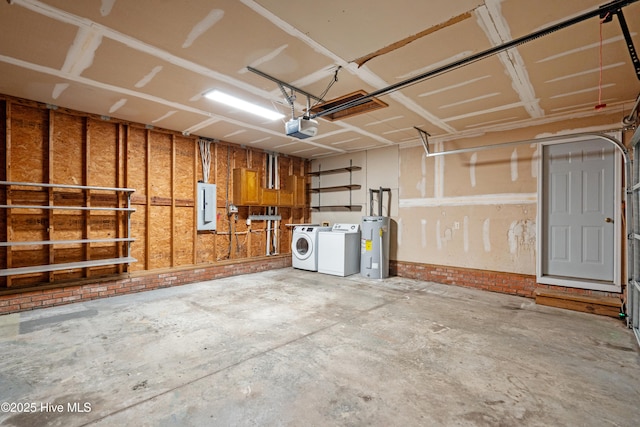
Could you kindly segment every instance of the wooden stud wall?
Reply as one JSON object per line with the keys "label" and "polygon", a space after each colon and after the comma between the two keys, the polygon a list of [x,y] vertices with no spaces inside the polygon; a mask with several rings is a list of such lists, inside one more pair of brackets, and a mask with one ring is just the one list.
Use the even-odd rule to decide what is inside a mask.
{"label": "wooden stud wall", "polygon": [[[119,124],[100,120],[90,119],[87,122],[87,147],[88,157],[85,163],[87,181],[84,185],[107,187],[116,187],[119,173],[119,164],[117,156],[118,148],[118,132]],[[84,211],[89,213],[89,221],[87,229],[89,233],[89,238],[96,239],[117,238],[118,225],[116,212],[108,211]],[[117,245],[112,243],[98,245],[92,244],[89,258],[115,258],[117,254]],[[91,206],[104,206],[103,201],[112,206],[116,205],[117,200],[111,192],[103,194],[91,191]],[[89,275],[113,274],[117,272],[117,267],[113,266],[93,268]],[[107,197],[111,200],[107,202],[102,197]],[[106,145],[101,141],[107,141]]]}
{"label": "wooden stud wall", "polygon": [[[0,180],[6,181],[7,174],[10,169],[7,159],[10,154],[10,132],[8,129],[8,117],[10,117],[10,103],[0,99],[0,137],[4,137],[5,145],[4,150],[0,150]],[[8,237],[8,231],[11,226],[6,210],[0,209],[0,241],[7,241]],[[10,248],[0,248],[0,268],[6,268],[7,264],[7,255]],[[8,204],[6,191],[0,191],[0,204],[4,205]],[[0,281],[0,289],[7,286],[7,278],[3,277]]]}
{"label": "wooden stud wall", "polygon": [[[43,182],[48,182],[48,178],[45,174],[48,168],[45,157],[48,147],[48,110],[31,108],[18,104],[11,104],[10,109],[10,137],[7,163],[10,167],[7,173],[7,179],[12,181]],[[8,212],[8,217],[11,227],[7,227],[7,233],[11,240],[48,240],[49,212],[40,210],[29,210],[20,214]],[[41,247],[37,249],[27,246],[8,251],[8,260],[12,267],[21,267],[37,264],[47,264],[49,260],[48,247]],[[12,204],[18,204],[31,199],[42,203],[49,199],[46,191],[29,189],[21,191],[12,191],[8,196]],[[46,272],[29,277],[7,278],[7,286],[20,286],[34,280],[38,282],[48,282],[50,277]],[[26,161],[18,163],[12,160],[16,158],[22,158]]]}
{"label": "wooden stud wall", "polygon": [[[94,278],[127,272],[177,268],[197,264],[210,264],[261,257],[266,254],[267,221],[246,222],[249,215],[266,213],[264,207],[239,207],[238,215],[227,215],[227,201],[231,199],[234,168],[247,167],[257,169],[265,186],[266,152],[223,142],[211,143],[211,166],[209,182],[217,186],[217,232],[197,232],[196,227],[196,182],[203,179],[198,139],[176,133],[113,120],[105,121],[96,116],[63,109],[52,110],[41,104],[0,95],[0,138],[5,147],[0,152],[0,180],[131,188],[137,190],[132,194],[131,237],[136,239],[131,248],[131,256],[139,261],[129,266],[119,265],[0,278],[0,290],[23,288],[60,283],[70,279]],[[114,238],[126,236],[126,213],[106,211],[46,210],[12,211],[0,208],[0,237],[4,240],[23,241]],[[126,244],[116,243],[27,246],[0,248],[0,268],[5,268],[126,256]],[[66,189],[41,189],[37,187],[7,191],[3,185],[0,190],[0,204],[49,204],[75,206],[122,206],[127,200],[112,193]],[[284,224],[309,222],[309,208],[278,208],[282,218],[272,236],[278,236],[279,253],[290,253],[291,228]],[[280,187],[286,189],[286,177],[292,173],[304,177],[309,162],[298,158],[279,156]]]}
{"label": "wooden stud wall", "polygon": [[132,256],[139,261],[131,266],[131,271],[145,270],[148,264],[147,255],[147,235],[146,231],[147,217],[147,151],[146,130],[128,126],[126,130],[127,164],[128,168],[126,178],[126,183],[125,187],[136,189],[131,198],[132,206],[136,210],[131,216],[131,234],[135,237],[136,241],[132,244],[131,249]]}
{"label": "wooden stud wall", "polygon": [[[117,151],[116,156],[117,160],[116,187],[121,188],[125,187],[127,166],[126,159],[127,158],[124,145],[124,126],[120,124],[118,125],[117,142]],[[116,222],[117,226],[116,233],[117,238],[127,237],[126,222],[126,213],[122,212],[116,212]],[[117,252],[116,257],[120,258],[128,255],[126,245],[120,243],[117,247]],[[126,196],[122,193],[118,193],[119,198],[118,203],[119,206],[126,206]],[[127,266],[123,264],[119,264],[117,267],[117,272],[122,273],[127,270]]]}
{"label": "wooden stud wall", "polygon": [[200,156],[192,139],[174,135],[174,198],[174,212],[172,216],[174,220],[173,230],[174,252],[174,267],[193,264],[193,258],[194,239],[197,239],[196,228],[195,196],[196,192],[195,181],[194,156]]}

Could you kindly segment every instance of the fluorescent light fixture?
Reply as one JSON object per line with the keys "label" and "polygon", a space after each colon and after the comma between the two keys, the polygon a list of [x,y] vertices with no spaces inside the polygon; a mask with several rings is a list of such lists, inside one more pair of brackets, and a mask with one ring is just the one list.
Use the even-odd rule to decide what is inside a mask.
{"label": "fluorescent light fixture", "polygon": [[204,94],[205,97],[212,100],[252,114],[271,120],[277,120],[286,117],[282,114],[277,112],[248,102],[216,90],[212,90]]}

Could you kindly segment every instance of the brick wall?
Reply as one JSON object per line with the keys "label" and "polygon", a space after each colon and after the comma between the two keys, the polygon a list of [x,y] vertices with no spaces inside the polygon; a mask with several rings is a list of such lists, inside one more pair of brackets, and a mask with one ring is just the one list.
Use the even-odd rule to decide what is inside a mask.
{"label": "brick wall", "polygon": [[[238,275],[289,267],[291,266],[291,255],[287,254],[244,261],[231,262],[155,273],[134,273],[116,279],[97,281],[90,283],[84,282],[51,289],[41,289],[0,295],[0,315],[59,305],[180,285]],[[490,291],[516,295],[533,298],[536,289],[552,289],[576,294],[612,297],[620,297],[617,293],[604,292],[554,286],[536,283],[535,276],[519,274],[397,261],[391,260],[390,265],[390,275],[445,284],[475,288]]]}
{"label": "brick wall", "polygon": [[511,273],[443,266],[397,261],[391,260],[390,265],[390,274],[402,277],[439,283],[475,288],[490,291],[517,295],[531,298],[535,297],[534,293],[536,289],[550,289],[575,294],[620,298],[620,294],[616,293],[540,284],[535,281],[537,276]]}
{"label": "brick wall", "polygon": [[70,283],[64,287],[58,287],[51,289],[40,289],[17,293],[0,295],[0,315],[77,302],[162,288],[238,275],[282,268],[291,266],[291,254],[276,256],[196,267],[167,272],[143,273],[132,273],[116,279],[98,281],[90,283]]}

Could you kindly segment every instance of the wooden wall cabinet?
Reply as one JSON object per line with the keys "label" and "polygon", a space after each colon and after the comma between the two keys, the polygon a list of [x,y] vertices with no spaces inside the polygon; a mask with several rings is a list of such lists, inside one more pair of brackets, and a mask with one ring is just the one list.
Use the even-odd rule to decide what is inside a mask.
{"label": "wooden wall cabinet", "polygon": [[294,175],[286,177],[286,189],[271,189],[261,187],[257,169],[241,168],[233,169],[233,204],[240,206],[269,206],[292,207],[304,207],[306,200],[306,178]]}
{"label": "wooden wall cabinet", "polygon": [[293,206],[301,207],[306,205],[306,178],[295,175],[287,176],[287,188],[293,192]]}
{"label": "wooden wall cabinet", "polygon": [[257,205],[261,204],[260,197],[260,190],[258,173],[258,169],[238,168],[233,169],[233,203],[240,206],[253,205]]}

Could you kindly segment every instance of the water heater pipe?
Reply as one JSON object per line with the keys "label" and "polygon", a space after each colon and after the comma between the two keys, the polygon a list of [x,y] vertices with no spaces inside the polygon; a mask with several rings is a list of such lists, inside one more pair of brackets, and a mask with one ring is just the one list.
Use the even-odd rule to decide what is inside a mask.
{"label": "water heater pipe", "polygon": [[373,193],[377,193],[379,194],[378,201],[378,216],[383,216],[382,214],[383,192],[390,192],[391,190],[392,189],[388,188],[379,187],[379,189],[369,189],[370,203],[370,216],[374,216],[373,211]]}
{"label": "water heater pipe", "polygon": [[383,236],[384,230],[383,232],[383,227],[380,227],[379,232],[379,254],[380,258],[379,267],[379,278],[383,280],[383,259],[384,261],[383,254]]}

